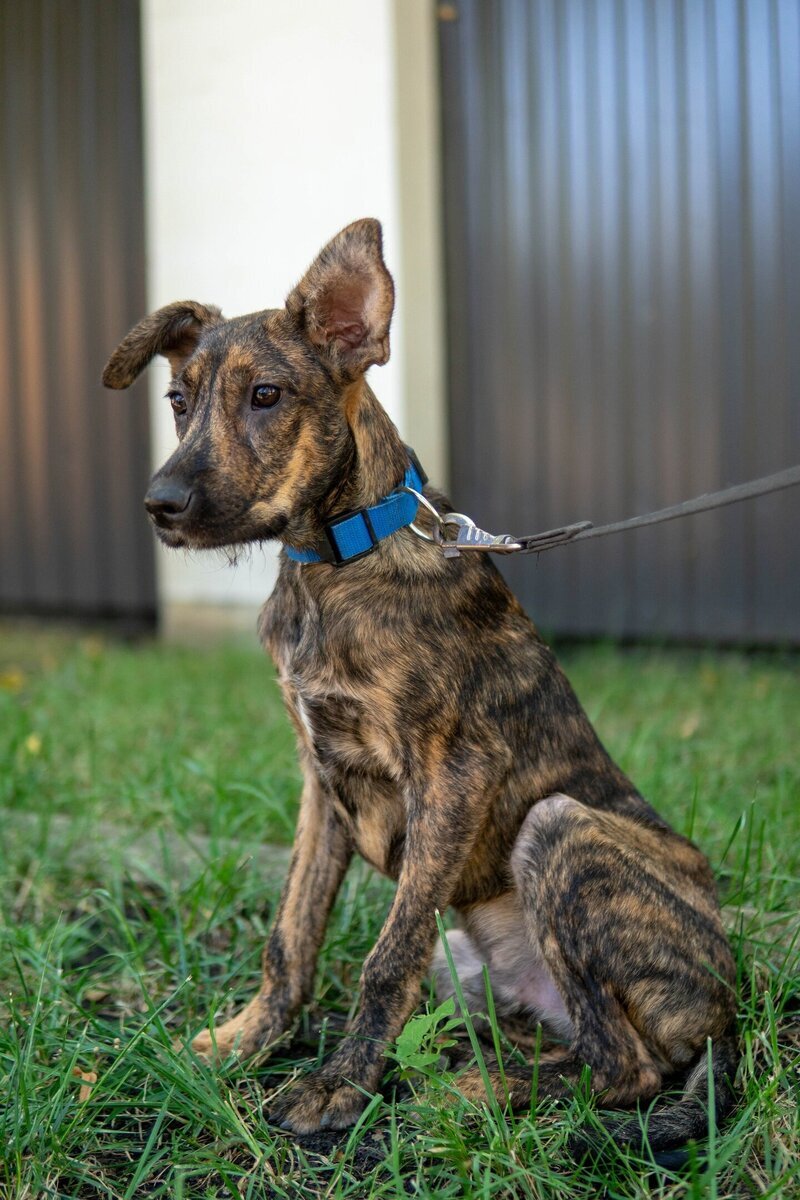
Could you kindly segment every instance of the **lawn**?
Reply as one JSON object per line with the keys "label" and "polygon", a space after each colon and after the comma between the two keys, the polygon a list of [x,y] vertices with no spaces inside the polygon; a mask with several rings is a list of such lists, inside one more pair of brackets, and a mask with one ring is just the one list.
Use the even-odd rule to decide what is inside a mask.
{"label": "lawn", "polygon": [[564,648],[561,658],[605,743],[661,812],[703,846],[716,868],[740,967],[741,1063],[739,1104],[731,1119],[675,1173],[615,1151],[599,1166],[576,1166],[565,1148],[570,1131],[592,1120],[596,1104],[582,1093],[560,1106],[540,1102],[529,1115],[466,1105],[437,1063],[448,1014],[414,1019],[393,1052],[395,1068],[354,1132],[295,1139],[269,1126],[264,1099],[333,1046],[353,1002],[360,965],[380,927],[392,886],[358,863],[345,881],[322,956],[315,1007],[304,1014],[293,1040],[260,1065],[214,1072],[179,1050],[179,1040],[201,1028],[210,1010],[226,1013],[252,992],[258,977],[259,953],[279,891],[292,826],[299,780],[292,739],[268,661],[249,643],[197,650],[142,643],[134,645],[17,624],[0,626],[0,892],[2,908],[0,1068],[6,1102],[0,1139],[0,1197],[448,1197],[799,1196],[797,1085],[800,1062],[800,681],[798,656],[590,646]]}

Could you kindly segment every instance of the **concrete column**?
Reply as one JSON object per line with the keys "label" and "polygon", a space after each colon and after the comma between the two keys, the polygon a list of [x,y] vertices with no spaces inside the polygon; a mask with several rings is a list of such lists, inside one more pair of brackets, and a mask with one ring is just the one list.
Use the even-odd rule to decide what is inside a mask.
{"label": "concrete column", "polygon": [[[398,289],[391,363],[370,373],[370,382],[407,439],[414,441],[433,478],[444,473],[441,295],[439,256],[438,151],[434,13],[424,0],[142,0],[149,308],[183,297],[219,304],[228,316],[278,305],[323,243],[352,219],[372,214],[383,221],[386,257]],[[276,571],[276,548],[257,548],[233,569],[217,554],[184,555],[159,548],[158,575],[162,627],[167,637],[198,628],[252,628],[255,611],[271,590]],[[163,397],[169,371],[161,362],[152,368],[153,462],[162,463],[175,443],[171,412]]]}

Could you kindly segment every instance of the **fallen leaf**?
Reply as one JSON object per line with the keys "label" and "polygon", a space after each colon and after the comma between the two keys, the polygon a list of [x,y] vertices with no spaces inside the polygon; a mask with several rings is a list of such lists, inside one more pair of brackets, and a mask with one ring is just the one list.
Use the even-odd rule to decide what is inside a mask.
{"label": "fallen leaf", "polygon": [[41,752],[42,746],[42,739],[40,734],[34,732],[34,733],[29,734],[24,743],[25,747],[29,754],[33,755],[37,755]]}
{"label": "fallen leaf", "polygon": [[700,716],[696,711],[687,715],[684,719],[679,728],[680,736],[685,739],[692,737],[696,732],[700,724]]}
{"label": "fallen leaf", "polygon": [[14,692],[19,692],[23,687],[25,680],[25,675],[19,668],[10,668],[0,673],[0,688],[7,691]]}
{"label": "fallen leaf", "polygon": [[107,998],[111,993],[110,988],[100,987],[86,989],[83,994],[83,999],[91,1003],[97,1003]]}
{"label": "fallen leaf", "polygon": [[83,1103],[90,1098],[92,1090],[92,1085],[96,1084],[98,1078],[97,1073],[93,1071],[87,1072],[83,1071],[79,1068],[75,1067],[72,1073],[74,1077],[82,1080],[82,1084],[79,1090],[79,1102]]}

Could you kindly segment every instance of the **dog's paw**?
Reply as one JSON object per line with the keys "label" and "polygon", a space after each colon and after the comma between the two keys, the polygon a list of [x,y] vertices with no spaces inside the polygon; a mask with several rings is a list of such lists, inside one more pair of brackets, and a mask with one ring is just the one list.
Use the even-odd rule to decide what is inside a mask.
{"label": "dog's paw", "polygon": [[190,1043],[191,1049],[198,1057],[203,1058],[211,1062],[222,1062],[239,1049],[235,1036],[226,1031],[228,1025],[234,1022],[229,1022],[214,1028],[213,1033],[207,1029],[200,1032]]}
{"label": "dog's paw", "polygon": [[268,1119],[282,1128],[297,1134],[307,1134],[326,1129],[333,1130],[345,1129],[354,1124],[370,1100],[370,1096],[349,1083],[340,1076],[329,1077],[319,1072],[302,1078],[268,1104]]}
{"label": "dog's paw", "polygon": [[263,1050],[280,1035],[281,1030],[275,1030],[263,999],[257,996],[230,1020],[215,1026],[212,1030],[204,1029],[190,1042],[194,1054],[213,1062],[221,1062],[233,1055],[240,1059],[246,1059]]}

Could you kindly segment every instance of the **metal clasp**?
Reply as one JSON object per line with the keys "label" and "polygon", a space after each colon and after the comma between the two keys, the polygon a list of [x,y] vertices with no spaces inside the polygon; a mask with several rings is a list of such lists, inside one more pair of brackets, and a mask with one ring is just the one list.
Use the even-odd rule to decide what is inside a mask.
{"label": "metal clasp", "polygon": [[395,490],[408,493],[416,499],[419,505],[423,506],[434,519],[433,533],[428,534],[413,522],[409,524],[409,528],[415,535],[423,540],[441,545],[444,543],[443,530],[443,519],[439,512],[423,494],[406,485],[401,485]]}
{"label": "metal clasp", "polygon": [[441,517],[444,552],[445,557],[455,557],[466,551],[505,553],[521,550],[523,546],[510,535],[493,535],[481,529],[466,514],[456,513],[447,513]]}
{"label": "metal clasp", "polygon": [[445,557],[458,557],[462,552],[471,551],[503,553],[522,550],[522,544],[509,535],[493,535],[481,529],[467,515],[455,512],[440,514],[425,496],[410,487],[402,486],[398,489],[412,495],[427,510],[434,520],[432,533],[428,533],[412,523],[409,527],[418,537],[441,546]]}

